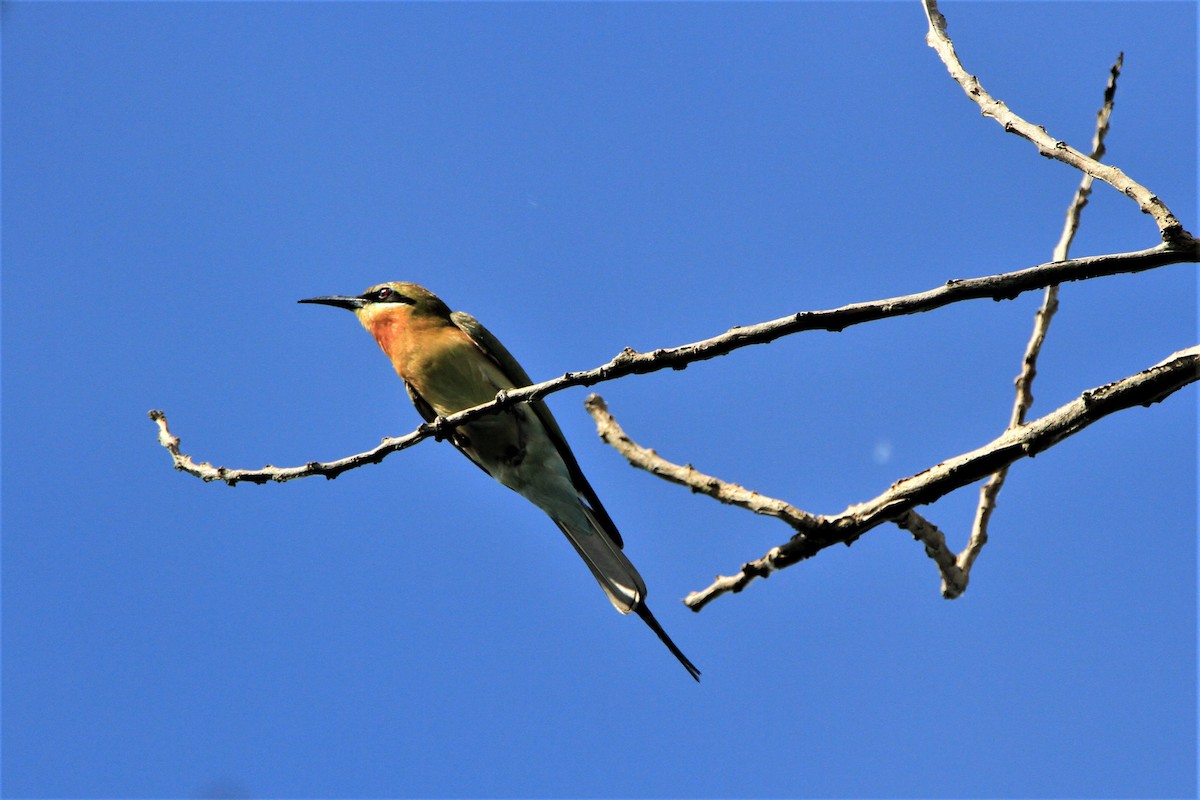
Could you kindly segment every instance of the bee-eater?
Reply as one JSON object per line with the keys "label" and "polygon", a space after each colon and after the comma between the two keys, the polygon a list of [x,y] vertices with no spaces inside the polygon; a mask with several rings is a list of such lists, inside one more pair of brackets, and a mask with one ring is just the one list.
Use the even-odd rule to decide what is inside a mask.
{"label": "bee-eater", "polygon": [[[675,645],[645,604],[647,589],[642,577],[624,554],[622,537],[582,472],[559,427],[543,401],[520,404],[459,427],[450,438],[455,447],[493,478],[525,497],[551,517],[583,559],[616,609],[623,614],[635,611],[698,682],[700,672]],[[451,311],[436,295],[414,283],[390,282],[375,286],[358,296],[328,296],[305,299],[298,302],[323,304],[351,310],[390,360],[420,415],[428,422],[493,400],[499,391],[530,385],[533,381],[501,343],[470,314]]]}

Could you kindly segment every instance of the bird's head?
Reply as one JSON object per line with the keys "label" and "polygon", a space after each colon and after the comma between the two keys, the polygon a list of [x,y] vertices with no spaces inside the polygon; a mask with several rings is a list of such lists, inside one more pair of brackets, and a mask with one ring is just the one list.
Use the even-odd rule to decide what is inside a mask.
{"label": "bird's head", "polygon": [[416,317],[431,317],[449,320],[450,310],[435,294],[416,284],[404,282],[388,282],[371,287],[359,296],[326,296],[303,299],[297,302],[329,305],[353,311],[364,326],[370,329],[387,322],[401,322]]}
{"label": "bird's head", "polygon": [[353,311],[358,319],[392,361],[398,372],[407,380],[410,361],[416,351],[437,349],[436,339],[446,331],[458,332],[450,318],[450,310],[435,294],[416,284],[403,282],[388,282],[371,287],[359,296],[327,296],[304,299],[297,302],[329,305]]}

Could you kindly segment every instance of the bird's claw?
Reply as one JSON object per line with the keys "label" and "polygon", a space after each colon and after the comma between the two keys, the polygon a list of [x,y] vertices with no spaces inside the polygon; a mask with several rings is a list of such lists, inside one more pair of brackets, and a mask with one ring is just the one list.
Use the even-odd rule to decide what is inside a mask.
{"label": "bird's claw", "polygon": [[438,414],[434,420],[428,423],[435,441],[443,441],[453,436],[454,430],[447,425],[446,417]]}

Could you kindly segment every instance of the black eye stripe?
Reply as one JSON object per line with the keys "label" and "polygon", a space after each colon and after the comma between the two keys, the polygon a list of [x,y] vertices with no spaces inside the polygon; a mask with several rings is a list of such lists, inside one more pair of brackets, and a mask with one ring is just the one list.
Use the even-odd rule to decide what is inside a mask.
{"label": "black eye stripe", "polygon": [[402,294],[398,291],[390,287],[384,286],[364,294],[362,298],[370,302],[402,303],[407,304],[413,304],[414,300]]}

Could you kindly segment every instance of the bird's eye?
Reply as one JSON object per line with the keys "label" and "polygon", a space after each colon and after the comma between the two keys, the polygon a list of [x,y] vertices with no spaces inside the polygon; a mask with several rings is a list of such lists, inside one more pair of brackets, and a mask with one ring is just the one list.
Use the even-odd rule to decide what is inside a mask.
{"label": "bird's eye", "polygon": [[376,301],[387,301],[393,294],[393,290],[389,287],[382,287],[373,294]]}

